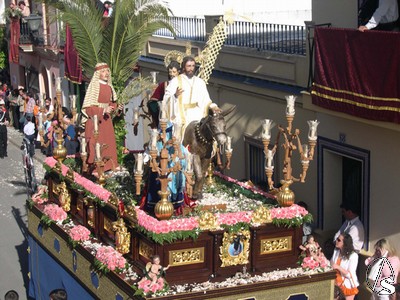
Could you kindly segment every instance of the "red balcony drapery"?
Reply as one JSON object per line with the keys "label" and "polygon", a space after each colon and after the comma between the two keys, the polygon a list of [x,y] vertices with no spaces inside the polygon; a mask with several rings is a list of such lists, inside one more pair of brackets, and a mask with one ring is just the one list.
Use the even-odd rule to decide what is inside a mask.
{"label": "red balcony drapery", "polygon": [[72,34],[68,25],[66,27],[66,39],[64,51],[65,61],[65,77],[74,83],[81,84],[82,80],[82,71],[79,56],[77,51],[74,45]]}
{"label": "red balcony drapery", "polygon": [[400,123],[400,33],[371,31],[361,32],[354,30],[334,28],[316,28],[315,33],[315,55],[314,80],[312,90],[312,100],[314,104],[328,109],[353,115],[359,117],[374,120]]}
{"label": "red balcony drapery", "polygon": [[18,63],[19,63],[19,50],[20,30],[20,19],[18,18],[10,18],[10,34],[9,55],[9,62]]}

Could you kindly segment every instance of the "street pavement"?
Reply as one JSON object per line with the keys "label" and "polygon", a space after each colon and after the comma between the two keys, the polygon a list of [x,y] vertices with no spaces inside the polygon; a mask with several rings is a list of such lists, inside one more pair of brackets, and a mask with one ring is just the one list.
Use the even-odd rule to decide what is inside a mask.
{"label": "street pavement", "polygon": [[[27,196],[22,160],[22,152],[20,149],[22,142],[23,135],[12,127],[8,127],[8,156],[0,160],[0,266],[0,299],[4,299],[5,293],[9,290],[13,290],[17,291],[21,299],[29,299],[27,295],[28,281],[28,271],[27,214],[25,205]],[[44,175],[43,162],[45,158],[41,153],[38,148],[34,157],[34,164],[37,181],[40,181]]]}

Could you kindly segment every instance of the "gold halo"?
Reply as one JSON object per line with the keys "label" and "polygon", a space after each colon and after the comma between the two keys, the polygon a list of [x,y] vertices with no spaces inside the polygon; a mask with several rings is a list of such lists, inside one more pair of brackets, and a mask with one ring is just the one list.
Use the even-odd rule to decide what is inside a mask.
{"label": "gold halo", "polygon": [[169,64],[173,61],[176,61],[181,65],[182,62],[184,57],[186,56],[186,54],[176,50],[171,50],[173,51],[168,52],[165,57],[164,60],[164,64],[166,68],[167,68]]}

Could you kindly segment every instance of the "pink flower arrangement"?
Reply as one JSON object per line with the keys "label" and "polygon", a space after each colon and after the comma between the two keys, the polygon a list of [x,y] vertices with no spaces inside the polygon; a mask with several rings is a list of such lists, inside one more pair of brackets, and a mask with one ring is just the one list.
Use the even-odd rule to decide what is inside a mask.
{"label": "pink flower arrangement", "polygon": [[67,219],[67,213],[59,206],[55,204],[49,204],[45,206],[43,212],[52,220],[57,222],[61,222]]}
{"label": "pink flower arrangement", "polygon": [[234,179],[219,172],[215,171],[214,174],[215,175],[225,180],[226,181],[230,182],[242,187],[243,188],[252,191],[253,193],[262,195],[268,198],[274,198],[276,197],[258,188],[250,186],[249,185],[245,183]]}
{"label": "pink flower arrangement", "polygon": [[164,280],[164,279],[160,277],[160,278],[157,279],[156,283],[153,283],[152,285],[152,280],[141,280],[138,284],[138,288],[142,289],[145,294],[154,294],[159,291],[163,290],[165,281]]}
{"label": "pink flower arrangement", "polygon": [[101,186],[86,178],[76,173],[74,175],[75,183],[81,186],[85,189],[90,192],[101,200],[105,202],[109,202],[110,197],[112,193],[105,189]]}
{"label": "pink flower arrangement", "polygon": [[219,224],[232,225],[233,225],[240,222],[249,223],[251,222],[252,212],[250,211],[239,211],[241,212],[227,213],[223,213],[217,214],[218,222]]}
{"label": "pink flower arrangement", "polygon": [[113,271],[117,268],[120,269],[124,269],[126,264],[126,260],[122,255],[122,254],[118,252],[113,248],[110,246],[101,246],[97,251],[96,255],[96,259],[100,261],[103,264],[109,269]]}
{"label": "pink flower arrangement", "polygon": [[311,256],[307,256],[306,258],[305,256],[301,264],[301,267],[306,270],[318,270],[322,271],[329,266],[327,259],[325,257],[321,257],[321,259],[317,259]]}
{"label": "pink flower arrangement", "polygon": [[81,225],[77,225],[70,230],[69,234],[71,238],[73,241],[82,242],[89,240],[90,232],[90,230],[85,227]]}
{"label": "pink flower arrangement", "polygon": [[[57,160],[53,158],[55,157],[48,157],[45,159],[45,163],[52,168],[56,165],[57,161]],[[66,176],[67,172],[68,172],[69,168],[63,164],[61,164],[62,175],[65,176]]]}
{"label": "pink flower arrangement", "polygon": [[38,187],[38,192],[32,195],[32,201],[36,204],[43,204],[48,201],[48,198],[43,197],[43,196],[47,191],[47,186],[43,185],[42,185]]}
{"label": "pink flower arrangement", "polygon": [[[105,202],[109,202],[109,199],[111,195],[111,192],[103,188],[103,187],[84,177],[75,172],[74,173],[74,177],[75,183],[81,186],[85,189],[90,192],[101,200]],[[56,165],[57,161],[52,157],[47,157],[45,160],[45,164],[52,168]],[[62,175],[66,177],[67,171],[70,169],[66,166],[62,164]]]}
{"label": "pink flower arrangement", "polygon": [[44,160],[45,164],[46,164],[50,167],[52,168],[56,165],[57,161],[52,157],[46,157],[45,162]]}
{"label": "pink flower arrangement", "polygon": [[319,267],[319,263],[312,257],[305,257],[303,260],[302,265],[301,263],[302,268],[306,269],[313,270]]}
{"label": "pink flower arrangement", "polygon": [[301,218],[308,214],[308,211],[304,208],[296,204],[294,204],[289,207],[273,208],[270,211],[272,219],[286,219]]}
{"label": "pink flower arrangement", "polygon": [[139,225],[143,227],[147,230],[158,234],[163,233],[168,233],[174,231],[186,231],[193,230],[199,227],[198,221],[198,217],[192,217],[183,219],[165,220],[160,221],[149,215],[138,207],[136,207],[137,217]]}

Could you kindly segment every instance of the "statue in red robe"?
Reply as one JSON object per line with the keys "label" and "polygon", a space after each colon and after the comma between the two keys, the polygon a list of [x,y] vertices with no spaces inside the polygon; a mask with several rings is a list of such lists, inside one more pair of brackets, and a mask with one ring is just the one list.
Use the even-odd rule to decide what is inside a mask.
{"label": "statue in red robe", "polygon": [[[86,93],[82,108],[82,122],[85,128],[85,135],[88,145],[88,150],[87,163],[92,166],[96,158],[96,142],[100,145],[100,157],[105,162],[104,171],[114,170],[118,167],[117,154],[117,149],[115,135],[112,120],[112,118],[118,110],[116,100],[116,94],[111,83],[110,70],[107,64],[103,63],[98,63],[95,68],[95,72]],[[98,135],[95,135],[95,129],[97,129]]]}

